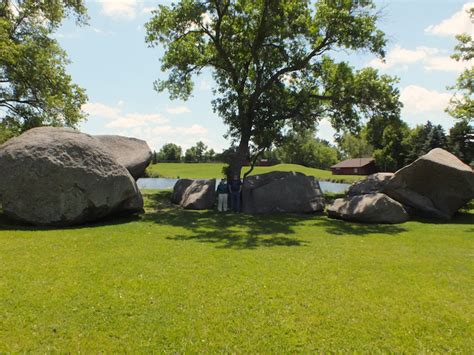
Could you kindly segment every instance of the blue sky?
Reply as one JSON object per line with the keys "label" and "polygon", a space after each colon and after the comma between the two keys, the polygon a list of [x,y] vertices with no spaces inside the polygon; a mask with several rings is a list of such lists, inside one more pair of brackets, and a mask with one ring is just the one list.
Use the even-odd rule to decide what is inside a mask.
{"label": "blue sky", "polygon": [[[89,115],[88,120],[80,125],[82,132],[93,134],[119,134],[145,139],[153,150],[158,150],[164,143],[175,142],[187,149],[200,139],[218,152],[230,144],[223,138],[226,128],[211,107],[213,81],[209,71],[196,78],[194,96],[187,101],[170,101],[167,92],[158,93],[153,90],[153,80],[166,77],[161,71],[159,59],[163,53],[162,48],[148,48],[144,40],[145,34],[143,25],[150,17],[150,11],[159,4],[167,4],[171,1],[104,0],[100,1],[86,1],[90,18],[89,26],[78,27],[68,19],[55,35],[67,53],[72,62],[68,67],[73,80],[87,90],[89,101],[83,108]],[[375,1],[382,14],[379,27],[386,33],[388,40],[386,63],[382,63],[370,55],[363,53],[349,53],[338,56],[359,68],[370,65],[379,69],[383,73],[398,76],[400,80],[399,87],[403,104],[402,118],[412,126],[429,120],[442,125],[447,129],[453,125],[453,120],[444,111],[451,94],[445,87],[454,84],[457,77],[464,67],[474,63],[459,63],[449,58],[456,43],[454,34],[464,32],[474,33],[473,25],[464,11],[469,7],[474,6],[474,2],[450,0],[421,0],[415,1],[399,0]],[[333,130],[324,119],[319,126],[318,136],[332,141]]]}

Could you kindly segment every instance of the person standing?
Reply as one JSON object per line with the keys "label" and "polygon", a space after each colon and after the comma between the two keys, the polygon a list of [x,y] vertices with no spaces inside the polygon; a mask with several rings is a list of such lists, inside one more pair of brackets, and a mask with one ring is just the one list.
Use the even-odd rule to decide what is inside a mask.
{"label": "person standing", "polygon": [[227,204],[228,198],[228,187],[225,179],[222,179],[219,184],[217,188],[218,200],[218,211],[222,212],[226,212],[228,209],[228,202]]}
{"label": "person standing", "polygon": [[232,179],[230,181],[228,185],[229,185],[229,191],[231,195],[231,206],[234,212],[240,212],[240,197],[242,185],[242,181],[240,179],[238,175],[234,175]]}

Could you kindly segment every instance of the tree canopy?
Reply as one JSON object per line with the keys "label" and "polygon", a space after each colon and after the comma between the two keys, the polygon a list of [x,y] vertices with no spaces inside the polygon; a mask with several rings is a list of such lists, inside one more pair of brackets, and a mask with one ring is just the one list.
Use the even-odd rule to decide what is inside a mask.
{"label": "tree canopy", "polygon": [[[450,103],[446,111],[454,118],[470,122],[474,122],[474,66],[472,66],[463,71],[458,78],[456,84],[452,87],[450,89],[455,91],[455,95],[451,98]],[[459,43],[455,47],[455,52],[451,57],[458,61],[471,61],[474,57],[474,42],[471,34],[466,33],[455,36]],[[474,6],[468,12],[471,20],[474,26]]]}
{"label": "tree canopy", "polygon": [[155,81],[155,89],[159,91],[168,90],[171,98],[187,99],[192,93],[194,75],[211,68],[216,85],[213,108],[229,127],[228,135],[237,148],[230,165],[231,174],[239,173],[243,162],[248,156],[258,154],[280,140],[287,129],[297,127],[310,128],[323,118],[327,118],[337,130],[356,131],[363,119],[375,116],[389,118],[400,114],[399,92],[393,86],[397,79],[382,75],[372,68],[356,70],[345,62],[339,62],[330,56],[335,50],[344,49],[371,52],[380,57],[384,56],[385,36],[376,26],[378,15],[372,0],[312,1],[306,0],[183,0],[170,6],[160,5],[146,25],[146,40],[151,46],[164,45],[165,52],[162,58],[162,70],[168,73],[167,79]]}
{"label": "tree canopy", "polygon": [[52,35],[66,16],[73,15],[78,24],[85,24],[87,20],[86,9],[82,0],[56,0],[44,1],[22,0],[13,1],[5,0],[0,3],[0,140],[4,140],[29,128],[42,125],[72,126],[85,117],[81,110],[81,106],[86,102],[87,98],[84,90],[72,82],[72,77],[66,73],[66,66],[69,62],[66,55]]}

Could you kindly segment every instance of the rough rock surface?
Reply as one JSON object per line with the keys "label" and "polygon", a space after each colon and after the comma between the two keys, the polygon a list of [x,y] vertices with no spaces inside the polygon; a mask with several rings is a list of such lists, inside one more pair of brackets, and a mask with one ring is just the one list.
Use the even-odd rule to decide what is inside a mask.
{"label": "rough rock surface", "polygon": [[152,153],[146,141],[134,138],[114,135],[98,135],[93,137],[98,139],[110,153],[114,156],[118,163],[124,166],[136,180],[144,175],[145,171],[152,159]]}
{"label": "rough rock surface", "polygon": [[376,193],[382,191],[385,186],[388,182],[393,176],[393,173],[375,173],[362,180],[356,182],[351,185],[348,190],[347,193],[348,196],[364,195],[365,194]]}
{"label": "rough rock surface", "polygon": [[323,211],[325,206],[324,197],[318,182],[314,177],[294,172],[271,172],[269,173],[247,177],[244,181],[242,189],[242,211],[246,213],[276,213],[285,212],[306,213]]}
{"label": "rough rock surface", "polygon": [[0,146],[0,194],[5,215],[14,219],[36,225],[72,225],[97,220],[116,213],[132,213],[143,210],[143,200],[134,180],[127,170],[110,155],[99,141],[93,137],[73,129],[63,128],[42,127],[32,129]]}
{"label": "rough rock surface", "polygon": [[181,179],[176,182],[176,183],[173,189],[171,200],[172,202],[181,206],[186,209],[200,210],[207,209],[211,209],[214,205],[216,198],[216,179],[201,180]]}
{"label": "rough rock surface", "polygon": [[449,219],[464,205],[474,197],[474,173],[470,167],[448,152],[439,148],[435,148],[409,165],[397,171],[382,191],[404,205],[410,213],[432,218]]}
{"label": "rough rock surface", "polygon": [[381,193],[374,193],[372,194],[368,194],[336,199],[331,205],[327,207],[327,212],[329,217],[353,221],[369,223],[386,223],[390,224],[399,223],[403,223],[409,219],[408,213],[400,203]]}

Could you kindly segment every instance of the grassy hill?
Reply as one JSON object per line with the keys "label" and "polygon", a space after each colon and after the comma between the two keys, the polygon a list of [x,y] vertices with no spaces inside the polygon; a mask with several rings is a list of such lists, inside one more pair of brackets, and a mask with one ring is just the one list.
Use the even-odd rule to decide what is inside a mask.
{"label": "grassy hill", "polygon": [[[223,177],[222,170],[224,163],[158,163],[148,167],[147,172],[150,177],[177,178],[218,178]],[[268,167],[256,167],[252,173],[252,175],[276,171],[294,171],[303,173],[307,175],[314,176],[320,180],[343,182],[350,183],[359,180],[365,176],[337,175],[332,175],[331,171],[306,167],[295,164],[279,164]],[[242,174],[248,171],[249,167],[243,167]]]}
{"label": "grassy hill", "polygon": [[375,225],[351,223],[329,219],[322,215],[276,215],[258,216],[177,209],[169,204],[170,192],[145,193],[146,213],[139,217],[118,219],[101,223],[68,228],[41,228],[13,225],[0,216],[0,353],[150,353],[432,353],[473,353],[472,306],[474,264],[472,260],[474,211],[457,216],[449,223],[435,223],[420,220],[398,225]]}

